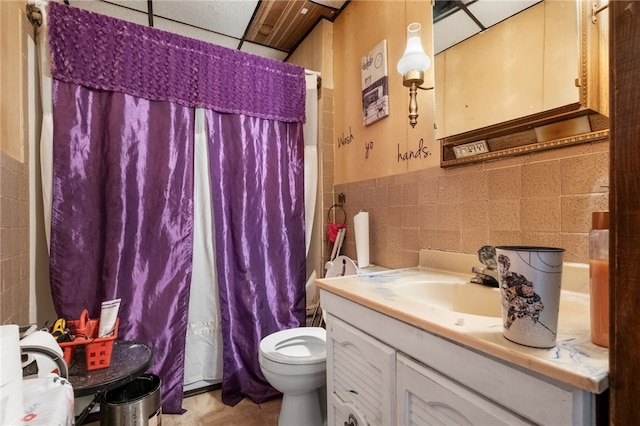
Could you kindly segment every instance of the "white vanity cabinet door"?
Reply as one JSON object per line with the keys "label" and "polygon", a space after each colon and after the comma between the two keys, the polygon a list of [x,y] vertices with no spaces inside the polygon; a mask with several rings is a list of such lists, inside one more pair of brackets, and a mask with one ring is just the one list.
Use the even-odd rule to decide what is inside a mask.
{"label": "white vanity cabinet door", "polygon": [[355,426],[374,425],[374,423],[369,422],[367,418],[360,411],[354,404],[342,402],[340,399],[334,396],[329,402],[328,407],[329,412],[328,415],[328,425],[351,426]]}
{"label": "white vanity cabinet door", "polygon": [[487,425],[498,426],[533,425],[522,418],[430,368],[418,363],[402,354],[397,354],[397,425]]}
{"label": "white vanity cabinet door", "polygon": [[[363,421],[357,421],[357,426],[370,425],[391,425],[395,423],[395,350],[340,320],[327,314],[327,359],[328,425],[339,425],[350,424],[349,414]],[[348,411],[352,406],[354,410]]]}

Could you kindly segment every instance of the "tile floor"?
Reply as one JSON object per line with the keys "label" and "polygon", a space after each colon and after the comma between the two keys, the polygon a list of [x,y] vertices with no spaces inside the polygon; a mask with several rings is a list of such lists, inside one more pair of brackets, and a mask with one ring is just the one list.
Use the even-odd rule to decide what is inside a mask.
{"label": "tile floor", "polygon": [[183,399],[183,408],[188,411],[181,415],[162,415],[162,426],[205,426],[209,425],[224,426],[276,426],[281,404],[281,396],[261,404],[257,404],[246,398],[233,407],[223,404],[221,400],[221,389],[208,392]]}

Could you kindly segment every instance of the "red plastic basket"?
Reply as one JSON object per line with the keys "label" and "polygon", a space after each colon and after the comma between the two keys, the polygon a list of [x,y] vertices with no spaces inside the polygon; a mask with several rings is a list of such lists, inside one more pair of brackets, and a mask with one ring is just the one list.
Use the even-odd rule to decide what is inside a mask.
{"label": "red plastic basket", "polygon": [[114,331],[112,336],[101,338],[96,338],[99,327],[99,320],[95,319],[93,320],[89,319],[88,312],[85,308],[82,312],[79,320],[71,321],[67,321],[67,326],[75,336],[74,340],[70,342],[59,343],[63,351],[65,361],[69,366],[75,353],[76,347],[80,345],[85,345],[86,364],[87,370],[94,370],[109,367],[111,359],[112,350],[114,341],[117,337],[119,324],[119,318],[116,319]]}

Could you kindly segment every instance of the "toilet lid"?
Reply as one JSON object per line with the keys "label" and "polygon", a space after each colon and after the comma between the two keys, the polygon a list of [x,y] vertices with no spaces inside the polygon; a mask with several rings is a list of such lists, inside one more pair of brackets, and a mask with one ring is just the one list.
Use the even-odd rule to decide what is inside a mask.
{"label": "toilet lid", "polygon": [[319,327],[301,327],[279,331],[271,334],[262,339],[260,343],[260,352],[266,358],[272,361],[287,364],[312,364],[326,361],[326,329]]}
{"label": "toilet lid", "polygon": [[327,270],[324,278],[341,277],[341,276],[356,275],[357,273],[357,268],[354,261],[348,257],[343,255],[341,255],[336,257],[333,261],[326,263]]}

